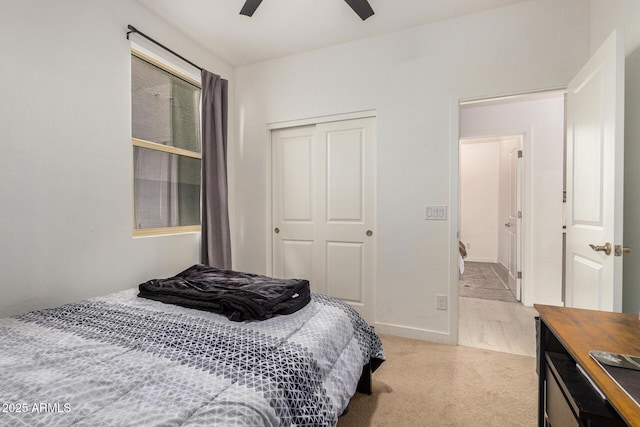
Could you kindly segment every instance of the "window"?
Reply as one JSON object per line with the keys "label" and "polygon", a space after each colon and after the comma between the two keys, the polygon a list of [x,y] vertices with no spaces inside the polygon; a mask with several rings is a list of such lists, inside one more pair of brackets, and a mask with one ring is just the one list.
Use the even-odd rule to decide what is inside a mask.
{"label": "window", "polygon": [[200,83],[136,51],[132,51],[131,65],[132,81],[132,137],[134,180],[134,235],[162,234],[200,230],[201,143],[200,128]]}

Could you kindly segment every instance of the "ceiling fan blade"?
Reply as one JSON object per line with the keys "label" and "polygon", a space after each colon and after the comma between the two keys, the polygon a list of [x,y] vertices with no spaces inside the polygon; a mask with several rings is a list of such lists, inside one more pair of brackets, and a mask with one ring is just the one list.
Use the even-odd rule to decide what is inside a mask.
{"label": "ceiling fan blade", "polygon": [[251,17],[254,13],[260,4],[261,4],[262,0],[246,0],[246,1],[240,12],[241,15],[245,15]]}
{"label": "ceiling fan blade", "polygon": [[365,20],[374,14],[374,12],[367,0],[345,0],[345,1],[363,21]]}

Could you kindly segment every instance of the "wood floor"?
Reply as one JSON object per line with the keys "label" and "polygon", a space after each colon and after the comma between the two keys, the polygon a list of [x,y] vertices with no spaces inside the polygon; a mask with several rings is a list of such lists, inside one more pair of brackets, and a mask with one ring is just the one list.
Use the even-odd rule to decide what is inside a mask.
{"label": "wood floor", "polygon": [[485,349],[508,353],[535,357],[536,352],[535,335],[535,317],[538,313],[534,308],[524,306],[520,303],[516,303],[464,297],[459,297],[459,345]]}

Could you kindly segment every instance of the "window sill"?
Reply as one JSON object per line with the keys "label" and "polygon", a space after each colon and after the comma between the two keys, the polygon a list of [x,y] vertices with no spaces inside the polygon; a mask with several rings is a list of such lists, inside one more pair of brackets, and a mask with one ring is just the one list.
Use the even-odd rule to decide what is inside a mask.
{"label": "window sill", "polygon": [[133,229],[133,237],[146,237],[165,236],[181,234],[201,233],[201,228],[200,224],[195,226],[186,226],[174,227],[160,228],[138,229]]}

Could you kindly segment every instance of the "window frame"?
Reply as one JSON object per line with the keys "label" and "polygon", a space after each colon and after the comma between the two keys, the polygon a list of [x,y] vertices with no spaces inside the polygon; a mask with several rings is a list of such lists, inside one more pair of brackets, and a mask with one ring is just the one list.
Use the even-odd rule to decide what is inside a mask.
{"label": "window frame", "polygon": [[[131,177],[132,191],[132,225],[133,237],[157,236],[201,232],[202,225],[173,226],[153,228],[137,229],[135,222],[135,167],[133,153],[135,147],[143,148],[202,160],[202,153],[162,144],[133,137],[131,135],[131,155],[132,173]],[[135,56],[190,84],[202,89],[202,84],[184,73],[149,55],[134,47],[130,47],[131,55]],[[202,208],[200,204],[200,215],[202,215]]]}

